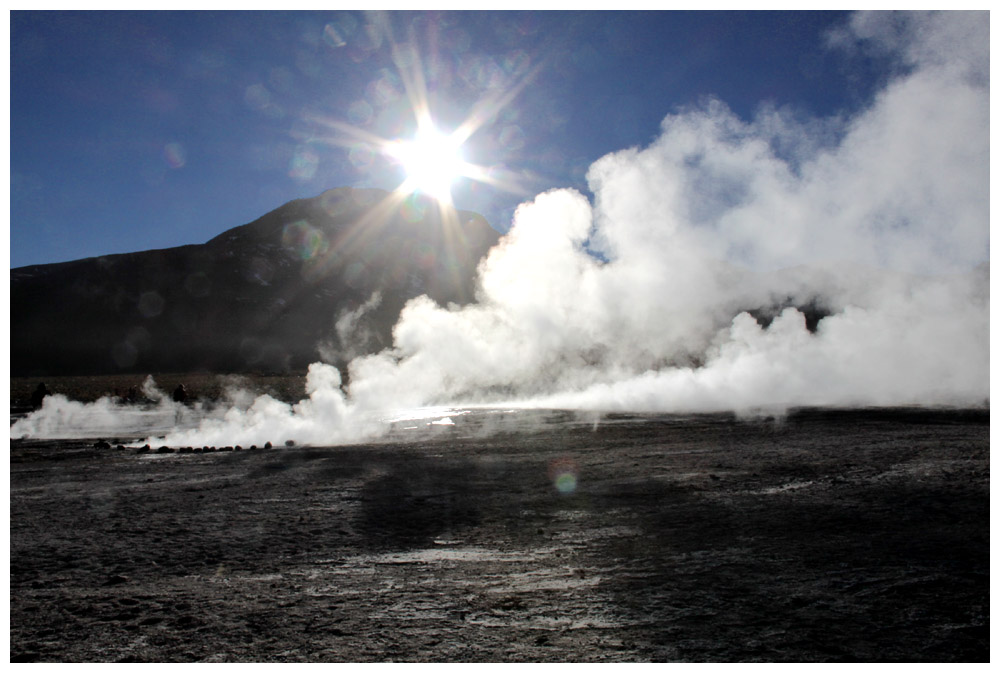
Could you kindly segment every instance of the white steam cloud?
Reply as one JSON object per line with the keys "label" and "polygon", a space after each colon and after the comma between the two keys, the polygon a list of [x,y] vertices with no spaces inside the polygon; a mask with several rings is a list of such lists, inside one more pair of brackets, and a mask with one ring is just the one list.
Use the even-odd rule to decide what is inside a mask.
{"label": "white steam cloud", "polygon": [[165,433],[184,426],[194,427],[204,415],[205,410],[200,404],[190,407],[174,402],[156,386],[153,378],[148,376],[142,386],[142,394],[151,403],[140,405],[124,404],[112,397],[104,397],[93,403],[84,403],[69,399],[60,394],[46,396],[39,410],[17,421],[11,428],[11,438],[34,438],[69,439],[89,437],[112,437],[133,434],[138,430]]}
{"label": "white steam cloud", "polygon": [[[360,440],[382,431],[388,410],[434,405],[497,404],[590,410],[774,412],[803,405],[983,405],[989,399],[989,25],[987,13],[860,14],[829,40],[839,48],[880,50],[895,57],[897,70],[867,109],[849,119],[805,119],[789,110],[763,106],[751,121],[740,120],[719,100],[668,116],[655,143],[604,156],[587,173],[593,201],[572,190],[553,190],[518,208],[511,230],[480,265],[477,303],[464,307],[440,307],[424,296],[409,302],[395,327],[393,348],[351,361],[346,388],[333,366],[312,365],[308,381],[309,398],[291,407],[265,396],[192,429],[168,433],[165,441],[174,445],[257,443],[278,437],[316,445]],[[811,307],[825,317],[812,326],[796,307]]]}

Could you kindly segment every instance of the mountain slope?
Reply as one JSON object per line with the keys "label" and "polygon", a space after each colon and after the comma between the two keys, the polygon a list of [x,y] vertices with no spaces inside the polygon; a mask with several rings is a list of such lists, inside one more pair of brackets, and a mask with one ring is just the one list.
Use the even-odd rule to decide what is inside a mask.
{"label": "mountain slope", "polygon": [[423,293],[440,303],[473,301],[476,265],[500,236],[480,215],[459,210],[455,220],[443,221],[435,204],[411,198],[400,204],[383,191],[343,188],[288,203],[248,224],[231,229],[203,244],[11,269],[11,364],[13,376],[200,370],[218,372],[275,371],[301,368],[321,358],[340,364],[358,353],[375,351],[391,343],[391,330],[405,301]]}

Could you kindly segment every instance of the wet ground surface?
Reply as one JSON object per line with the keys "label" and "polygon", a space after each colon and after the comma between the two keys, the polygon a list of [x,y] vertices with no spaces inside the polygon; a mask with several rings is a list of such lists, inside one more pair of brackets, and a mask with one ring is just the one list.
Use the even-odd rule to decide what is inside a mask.
{"label": "wet ground surface", "polygon": [[579,418],[571,414],[524,414],[484,436],[482,411],[418,440],[347,447],[137,454],[134,449],[97,449],[88,441],[16,441],[11,443],[11,661],[986,661],[989,657],[989,411],[802,411],[783,421],[738,421],[729,416]]}

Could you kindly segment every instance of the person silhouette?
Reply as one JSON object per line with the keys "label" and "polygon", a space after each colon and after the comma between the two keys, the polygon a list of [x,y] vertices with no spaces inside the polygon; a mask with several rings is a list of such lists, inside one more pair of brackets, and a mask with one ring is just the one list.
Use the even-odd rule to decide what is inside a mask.
{"label": "person silhouette", "polygon": [[43,381],[41,382],[32,394],[31,399],[32,408],[37,409],[41,407],[44,399],[49,393]]}

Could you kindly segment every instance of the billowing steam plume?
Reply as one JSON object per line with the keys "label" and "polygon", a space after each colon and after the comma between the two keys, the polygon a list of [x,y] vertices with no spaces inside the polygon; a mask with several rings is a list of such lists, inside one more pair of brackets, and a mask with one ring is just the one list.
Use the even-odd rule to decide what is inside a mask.
{"label": "billowing steam plume", "polygon": [[841,48],[878,50],[895,56],[897,71],[865,111],[849,119],[805,119],[790,110],[763,106],[751,121],[741,120],[718,100],[668,116],[655,143],[603,156],[588,172],[593,201],[572,190],[549,191],[517,209],[512,228],[480,266],[477,304],[443,309],[424,296],[407,304],[394,330],[394,348],[352,361],[346,388],[335,369],[318,363],[309,370],[309,398],[292,407],[266,397],[188,430],[169,433],[165,441],[174,445],[248,442],[278,437],[319,444],[361,439],[379,431],[385,410],[437,404],[503,404],[576,409],[658,411],[732,410],[749,413],[807,405],[981,405],[989,402],[989,21],[981,14],[860,14],[830,41]]}

